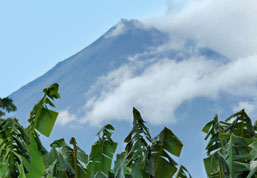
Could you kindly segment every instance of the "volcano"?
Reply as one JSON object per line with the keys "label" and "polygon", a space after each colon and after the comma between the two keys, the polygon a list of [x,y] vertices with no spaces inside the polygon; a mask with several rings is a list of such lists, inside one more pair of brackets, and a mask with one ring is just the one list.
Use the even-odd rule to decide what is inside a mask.
{"label": "volcano", "polygon": [[[184,164],[195,177],[204,177],[202,158],[204,157],[204,137],[201,133],[201,129],[207,121],[211,120],[216,112],[214,108],[219,103],[221,107],[227,108],[226,103],[235,102],[235,98],[228,96],[222,97],[214,102],[202,97],[209,94],[203,90],[203,96],[192,93],[193,98],[189,97],[190,91],[185,91],[182,96],[183,100],[171,100],[172,104],[167,103],[158,96],[163,93],[163,99],[171,97],[169,92],[178,84],[182,86],[188,82],[185,76],[194,77],[196,81],[202,80],[202,74],[221,64],[225,64],[229,60],[224,56],[190,39],[181,39],[135,20],[127,20],[123,19],[91,44],[74,55],[60,62],[47,72],[10,95],[18,109],[14,115],[25,125],[30,112],[34,106],[42,96],[42,90],[54,83],[59,83],[61,99],[56,102],[57,109],[60,113],[57,123],[50,138],[42,138],[44,143],[48,144],[55,139],[76,137],[80,146],[88,150],[96,138],[95,135],[101,126],[106,123],[112,123],[116,129],[114,137],[120,144],[118,149],[123,149],[122,140],[129,132],[132,119],[132,107],[134,106],[143,111],[141,116],[145,116],[154,137],[164,126],[171,128],[177,136],[181,139],[185,146],[181,157],[178,161]],[[114,94],[120,92],[119,98],[108,99],[110,93]],[[207,61],[209,68],[198,66]],[[196,68],[194,73],[187,73],[192,68]],[[159,79],[155,72],[164,76]],[[106,111],[108,107],[113,107],[110,112]],[[172,116],[181,119],[171,120]],[[128,90],[124,89],[127,85],[131,86]],[[186,69],[187,62],[191,65]],[[147,90],[153,86],[156,89]],[[173,93],[173,98],[176,98],[176,93]],[[133,95],[139,91],[140,95]],[[145,75],[149,77],[143,80]],[[163,79],[168,80],[165,84]],[[180,106],[174,109],[175,105]],[[175,79],[170,81],[170,77]],[[128,102],[133,104],[123,104]],[[143,104],[144,99],[147,103]],[[148,114],[147,110],[152,111]],[[163,105],[163,107],[155,107]],[[182,91],[182,88],[177,91]]]}

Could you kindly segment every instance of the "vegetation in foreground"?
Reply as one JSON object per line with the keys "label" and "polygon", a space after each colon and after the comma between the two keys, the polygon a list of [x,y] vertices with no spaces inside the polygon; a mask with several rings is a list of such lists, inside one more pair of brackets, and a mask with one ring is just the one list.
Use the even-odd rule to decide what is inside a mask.
{"label": "vegetation in foreground", "polygon": [[[92,146],[89,156],[77,145],[75,138],[71,138],[68,145],[64,139],[56,140],[51,144],[51,150],[47,151],[41,143],[39,136],[42,134],[49,137],[54,126],[58,113],[48,108],[54,108],[54,100],[60,98],[58,91],[58,84],[54,84],[43,90],[44,95],[40,101],[36,104],[31,112],[28,120],[29,125],[26,129],[21,126],[16,118],[12,118],[2,119],[6,112],[11,112],[17,109],[10,98],[0,98],[0,177],[7,178],[38,178],[42,177],[47,178],[152,178],[167,178],[174,177],[181,178],[192,177],[187,169],[182,165],[178,166],[172,157],[175,156],[179,157],[182,150],[183,145],[173,132],[166,127],[155,137],[151,136],[147,127],[139,112],[133,107],[133,128],[125,139],[126,147],[122,153],[116,155],[116,159],[112,167],[113,160],[118,143],[112,140],[111,136],[114,129],[113,125],[107,124],[97,133],[98,139]],[[207,156],[204,160],[204,163],[207,175],[211,178],[226,178],[257,177],[257,137],[256,132],[257,128],[256,124],[252,125],[251,119],[247,115],[244,110],[234,114],[224,121],[218,121],[218,116],[215,116],[213,120],[206,124],[203,130],[207,135],[205,139],[209,141],[206,148]]]}

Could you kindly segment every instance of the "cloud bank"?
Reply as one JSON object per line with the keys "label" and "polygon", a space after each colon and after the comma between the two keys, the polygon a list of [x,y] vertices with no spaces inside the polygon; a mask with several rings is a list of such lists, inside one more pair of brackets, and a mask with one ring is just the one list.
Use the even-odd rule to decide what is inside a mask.
{"label": "cloud bank", "polygon": [[185,2],[186,1],[167,0],[168,8],[168,13],[164,17],[160,17],[150,20],[157,28],[169,32],[173,36],[179,36],[193,39],[220,53],[225,55],[230,58],[236,58],[250,56],[257,53],[257,1],[255,0],[203,0],[193,0]]}
{"label": "cloud bank", "polygon": [[135,74],[138,65],[137,62],[122,67],[112,72],[98,81],[98,87],[102,87],[101,94],[97,97],[92,97],[86,104],[84,109],[88,111],[82,121],[93,125],[97,125],[103,121],[114,120],[126,120],[130,119],[131,113],[131,108],[135,105],[143,114],[145,119],[152,124],[174,123],[176,120],[173,113],[184,101],[204,96],[210,98],[214,98],[221,93],[225,93],[238,96],[256,96],[257,92],[256,84],[257,80],[257,56],[245,58],[241,58],[225,64],[218,61],[212,60],[197,56],[179,62],[169,59],[160,59],[144,69],[140,75]]}
{"label": "cloud bank", "polygon": [[[257,7],[257,0],[197,0],[186,3],[178,3],[178,1],[168,1],[169,8],[167,16],[150,20],[160,30],[171,33],[171,38],[192,39],[198,42],[200,46],[205,46],[218,52],[231,60],[226,62],[213,59],[208,59],[202,56],[194,55],[181,61],[177,61],[171,58],[166,58],[150,59],[147,61],[139,61],[140,57],[148,55],[150,53],[160,53],[164,50],[176,49],[182,51],[189,50],[184,48],[183,44],[171,42],[152,51],[136,55],[128,58],[129,63],[114,70],[99,79],[87,94],[89,98],[83,108],[85,112],[84,117],[80,118],[79,122],[95,125],[112,120],[131,120],[131,110],[133,106],[137,107],[142,113],[145,120],[153,124],[173,123],[178,122],[173,113],[183,102],[200,97],[213,98],[220,96],[220,94],[229,94],[237,97],[252,98],[257,98]],[[243,107],[248,112],[252,113],[257,112],[256,102],[245,99],[235,104],[233,109],[237,111]],[[121,34],[124,29],[124,27],[118,25],[109,35],[112,37]],[[68,124],[70,120],[62,119],[62,124]],[[68,113],[63,113],[65,119]],[[93,93],[97,89],[100,93]],[[72,116],[71,120],[75,120]]]}

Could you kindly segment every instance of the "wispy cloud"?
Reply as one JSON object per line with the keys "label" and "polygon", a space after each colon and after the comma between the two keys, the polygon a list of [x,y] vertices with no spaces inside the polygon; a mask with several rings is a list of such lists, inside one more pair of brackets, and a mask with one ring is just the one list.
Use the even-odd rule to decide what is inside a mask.
{"label": "wispy cloud", "polygon": [[[146,120],[153,124],[174,123],[176,120],[173,113],[184,101],[203,96],[210,98],[214,98],[221,93],[225,93],[238,96],[249,96],[256,95],[257,89],[254,84],[257,82],[257,56],[238,59],[225,64],[214,60],[208,60],[200,56],[196,56],[179,62],[169,59],[160,59],[144,69],[142,73],[138,75],[135,71],[137,67],[137,63],[130,64],[130,66],[126,65],[112,72],[101,79],[102,85],[98,85],[101,89],[101,94],[85,105],[86,114],[82,121],[95,125],[108,120],[129,120],[131,113],[131,108],[134,106],[140,109],[144,115]],[[108,87],[105,87],[108,82]]]}
{"label": "wispy cloud", "polygon": [[125,24],[121,23],[120,23],[116,25],[110,32],[105,35],[105,38],[110,38],[115,37],[120,35],[124,32],[125,28]]}
{"label": "wispy cloud", "polygon": [[240,109],[245,109],[248,114],[252,113],[256,108],[255,105],[257,103],[252,103],[248,101],[240,101],[236,106],[235,105],[233,109],[235,113],[236,112],[242,110]]}
{"label": "wispy cloud", "polygon": [[236,112],[242,109],[246,109],[244,110],[248,113],[247,114],[254,118],[256,118],[257,114],[257,100],[256,96],[254,96],[248,99],[249,100],[243,99],[245,100],[241,101],[234,105],[233,110],[235,112]]}
{"label": "wispy cloud", "polygon": [[56,124],[60,126],[65,126],[71,123],[71,122],[74,123],[76,121],[78,121],[75,115],[71,114],[66,110],[62,110],[61,112],[60,110],[58,117],[56,121]]}

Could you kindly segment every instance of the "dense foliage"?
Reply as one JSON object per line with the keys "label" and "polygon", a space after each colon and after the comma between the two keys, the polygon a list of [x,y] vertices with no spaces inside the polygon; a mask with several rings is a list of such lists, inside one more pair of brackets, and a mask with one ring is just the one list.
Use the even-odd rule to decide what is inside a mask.
{"label": "dense foliage", "polygon": [[[169,178],[175,175],[180,178],[192,177],[184,166],[177,167],[177,163],[173,160],[172,155],[176,156],[180,156],[183,145],[170,129],[165,128],[153,139],[139,112],[133,107],[133,117],[134,115],[133,127],[131,131],[124,141],[127,144],[124,152],[116,155],[116,159],[112,167],[113,160],[118,143],[112,140],[111,136],[114,130],[113,126],[109,124],[105,125],[97,134],[99,139],[92,145],[91,153],[88,156],[77,144],[75,138],[70,139],[70,145],[66,143],[64,139],[55,140],[51,145],[51,150],[48,152],[43,146],[39,138],[39,133],[49,137],[56,120],[58,113],[50,109],[55,107],[54,100],[60,98],[58,91],[58,84],[55,84],[43,90],[44,95],[40,101],[36,104],[31,112],[28,120],[29,125],[26,129],[21,126],[16,118],[0,119],[0,177],[38,178],[42,177],[49,178],[57,177],[58,178],[108,178]],[[0,117],[6,114],[4,111],[10,112],[16,110],[16,107],[12,104],[12,100],[8,98],[4,98],[0,100]]]}
{"label": "dense foliage", "polygon": [[[182,150],[183,144],[172,131],[165,127],[157,136],[152,137],[141,115],[137,109],[133,108],[133,127],[124,141],[126,144],[125,150],[119,154],[115,154],[118,144],[112,140],[113,126],[109,124],[106,125],[97,133],[98,139],[92,146],[89,156],[78,146],[75,138],[71,138],[68,145],[64,139],[55,140],[50,146],[52,148],[48,152],[41,143],[40,138],[40,133],[49,137],[54,126],[58,113],[50,109],[55,107],[54,100],[60,98],[58,91],[58,84],[54,84],[43,90],[44,94],[42,98],[33,108],[28,119],[29,125],[26,129],[21,126],[16,118],[9,118],[5,119],[1,118],[7,112],[11,112],[17,109],[10,98],[0,98],[0,178],[41,178],[39,177],[47,178],[170,178],[175,176],[177,178],[186,178],[191,176],[187,169],[182,165],[179,167],[172,157],[175,156],[179,157]],[[206,148],[207,156],[204,160],[207,175],[211,178],[224,178],[257,177],[257,137],[256,135],[257,125],[251,123],[251,120],[243,110],[234,114],[224,121],[218,121],[218,116],[204,126],[203,130],[207,135],[205,139],[210,139]]]}
{"label": "dense foliage", "polygon": [[207,175],[211,178],[244,178],[257,177],[257,135],[256,133],[257,127],[256,123],[253,125],[249,117],[244,110],[243,110],[232,115],[224,121],[218,121],[218,116],[216,115],[213,120],[206,124],[203,130],[207,135],[204,140],[210,139],[206,148],[208,158],[204,158],[204,162]]}

